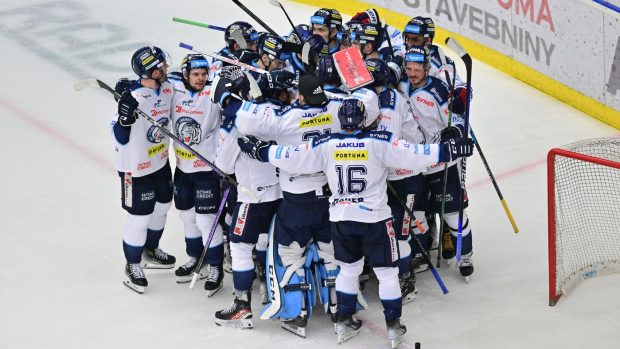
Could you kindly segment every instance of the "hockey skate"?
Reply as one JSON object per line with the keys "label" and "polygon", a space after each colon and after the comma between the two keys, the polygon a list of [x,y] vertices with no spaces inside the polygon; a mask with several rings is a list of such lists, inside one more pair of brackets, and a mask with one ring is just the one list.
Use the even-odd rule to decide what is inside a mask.
{"label": "hockey skate", "polygon": [[338,321],[336,324],[337,343],[340,344],[350,339],[356,335],[361,331],[362,323],[361,321],[356,319],[352,316],[344,316],[338,315]]}
{"label": "hockey skate", "polygon": [[125,278],[123,282],[125,285],[136,292],[141,294],[144,293],[145,289],[148,285],[147,280],[139,263],[127,263],[125,269]]}
{"label": "hockey skate", "polygon": [[414,274],[411,274],[409,277],[399,278],[399,281],[402,298],[402,304],[406,304],[413,301],[415,298],[417,291],[415,284],[416,279]]}
{"label": "hockey skate", "polygon": [[[194,273],[196,269],[198,262],[198,258],[194,257],[190,257],[190,259],[186,263],[181,266],[175,271],[176,281],[178,283],[186,283],[191,281]],[[206,266],[207,265],[203,265],[199,273],[199,279],[203,279],[207,277]]]}
{"label": "hockey skate", "polygon": [[420,273],[429,270],[430,268],[426,259],[423,257],[422,253],[417,253],[413,256],[412,261],[412,270],[416,273]]}
{"label": "hockey skate", "polygon": [[387,329],[387,337],[389,341],[390,339],[391,344],[391,348],[393,349],[397,348],[400,343],[402,337],[407,331],[406,326],[400,323],[400,319],[394,319],[396,320],[386,321]]}
{"label": "hockey skate", "polygon": [[220,326],[244,329],[253,329],[251,302],[251,294],[247,293],[246,295],[236,295],[232,304],[229,308],[218,311],[215,314],[215,321],[216,325]]}
{"label": "hockey skate", "polygon": [[261,297],[261,304],[265,305],[265,304],[269,303],[269,299],[267,290],[266,277],[266,270],[259,264],[257,264],[258,275],[259,285],[259,289]]}
{"label": "hockey skate", "polygon": [[474,270],[473,262],[471,257],[473,253],[474,252],[470,252],[470,253],[462,255],[461,257],[461,261],[459,265],[459,269],[460,273],[463,277],[465,277],[466,282],[469,283],[469,279],[472,274],[473,274]]}
{"label": "hockey skate", "polygon": [[145,247],[143,251],[141,267],[145,269],[169,269],[174,268],[176,260],[174,256],[168,254],[159,248],[151,249]]}
{"label": "hockey skate", "polygon": [[281,320],[281,327],[286,330],[292,332],[292,333],[304,338],[306,337],[307,317],[307,310],[302,310],[299,316],[293,319],[289,320]]}
{"label": "hockey skate", "polygon": [[204,288],[207,292],[207,296],[210,297],[214,295],[223,287],[223,283],[224,273],[222,265],[209,265],[208,268],[207,279],[204,285]]}

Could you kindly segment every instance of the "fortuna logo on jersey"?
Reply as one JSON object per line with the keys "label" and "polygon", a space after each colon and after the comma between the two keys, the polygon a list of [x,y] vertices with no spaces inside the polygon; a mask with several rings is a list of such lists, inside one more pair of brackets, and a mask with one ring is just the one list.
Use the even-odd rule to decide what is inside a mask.
{"label": "fortuna logo on jersey", "polygon": [[176,121],[175,126],[176,133],[178,137],[182,139],[184,143],[190,146],[195,145],[200,143],[202,131],[200,125],[197,121],[190,117],[181,117]]}
{"label": "fortuna logo on jersey", "polygon": [[366,150],[341,150],[337,151],[334,151],[334,160],[364,160],[364,161],[368,160],[368,151]]}
{"label": "fortuna logo on jersey", "polygon": [[397,246],[396,236],[395,232],[393,228],[393,223],[391,219],[387,221],[386,222],[386,227],[388,238],[389,243],[390,245],[391,261],[393,262],[398,260],[399,258],[399,254]]}
{"label": "fortuna logo on jersey", "polygon": [[330,114],[321,114],[306,120],[300,120],[300,124],[299,127],[301,128],[305,128],[319,125],[323,125],[332,124],[332,115]]}
{"label": "fortuna logo on jersey", "polygon": [[240,236],[243,234],[244,227],[247,219],[247,215],[249,207],[249,203],[242,203],[240,207],[233,231],[234,234]]}

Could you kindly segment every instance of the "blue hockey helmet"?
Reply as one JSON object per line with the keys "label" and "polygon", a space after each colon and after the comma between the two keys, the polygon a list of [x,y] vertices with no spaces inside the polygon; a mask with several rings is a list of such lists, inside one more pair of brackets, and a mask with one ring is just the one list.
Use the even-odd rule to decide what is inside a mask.
{"label": "blue hockey helmet", "polygon": [[368,70],[372,75],[374,80],[371,86],[383,86],[387,84],[389,76],[389,69],[390,69],[385,61],[377,58],[365,59],[366,66]]}
{"label": "blue hockey helmet", "polygon": [[423,45],[413,45],[408,48],[405,55],[405,64],[410,62],[414,62],[427,65],[430,59],[430,55],[427,46]]}
{"label": "blue hockey helmet", "polygon": [[378,50],[378,49],[383,41],[383,31],[382,27],[378,24],[369,23],[367,24],[361,24],[353,33],[351,39],[353,42],[357,42],[363,45],[368,43],[372,44],[373,50]]}
{"label": "blue hockey helmet", "polygon": [[343,101],[338,111],[338,116],[341,126],[342,130],[360,130],[364,128],[366,123],[367,115],[365,106],[362,101],[352,98],[348,98]]}
{"label": "blue hockey helmet", "polygon": [[290,42],[298,44],[302,44],[305,40],[312,35],[312,31],[309,25],[305,24],[302,24],[295,26],[295,30],[292,31],[287,38],[287,41]]}
{"label": "blue hockey helmet", "polygon": [[188,54],[181,60],[181,72],[184,77],[187,77],[192,69],[202,68],[207,70],[207,74],[209,70],[209,64],[207,60],[203,55],[199,54]]}
{"label": "blue hockey helmet", "polygon": [[246,22],[242,21],[236,21],[229,25],[225,30],[225,34],[224,38],[229,48],[236,42],[232,37],[232,33],[236,31],[241,31],[241,33],[246,42],[256,42],[259,36],[255,28],[250,24]]}
{"label": "blue hockey helmet", "polygon": [[165,52],[158,47],[152,46],[146,46],[137,50],[133,55],[131,59],[132,70],[140,77],[146,79],[151,79],[152,72],[158,69],[160,70],[168,64]]}
{"label": "blue hockey helmet", "polygon": [[278,36],[268,34],[261,37],[258,43],[258,53],[261,58],[263,54],[267,54],[271,60],[276,59],[285,59],[285,53],[283,49],[284,40]]}

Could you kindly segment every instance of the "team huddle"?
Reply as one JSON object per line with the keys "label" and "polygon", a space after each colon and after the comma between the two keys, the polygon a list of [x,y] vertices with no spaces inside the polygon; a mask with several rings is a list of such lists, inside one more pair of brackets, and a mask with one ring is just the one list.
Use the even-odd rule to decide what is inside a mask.
{"label": "team huddle", "polygon": [[[243,328],[253,328],[252,285],[258,277],[261,304],[260,319],[279,320],[283,328],[303,337],[317,300],[332,320],[339,344],[359,333],[362,323],[353,316],[367,305],[361,290],[371,274],[377,278],[389,340],[395,348],[407,329],[401,321],[402,306],[416,298],[415,272],[429,262],[427,252],[437,244],[444,259],[455,258],[462,191],[458,160],[472,154],[473,142],[464,135],[464,119],[470,91],[457,75],[454,63],[433,44],[435,28],[431,18],[413,17],[401,31],[381,23],[375,9],[360,12],[345,24],[337,10],[322,8],[285,37],[259,32],[246,22],[233,22],[224,32],[226,46],[216,55],[188,54],[182,59],[180,72],[169,72],[166,53],[155,45],[138,49],[130,59],[137,80],[120,79],[115,86],[118,110],[111,123],[118,172],[121,180],[122,206],[128,213],[123,233],[123,247],[126,263],[124,284],[142,294],[148,283],[142,268],[174,268],[177,259],[158,247],[172,200],[183,223],[188,261],[174,271],[179,283],[189,282],[194,274],[202,278],[209,298],[222,288],[225,271],[231,272],[235,295],[232,305],[215,313],[216,325]],[[371,83],[349,91],[332,54],[357,46],[373,79]],[[463,213],[458,269],[465,278],[473,274],[471,226]],[[168,129],[176,136],[172,149],[177,162],[173,176],[169,160],[170,139],[161,129]],[[443,229],[436,229],[435,216],[439,216]],[[140,116],[143,111],[155,122]]]}

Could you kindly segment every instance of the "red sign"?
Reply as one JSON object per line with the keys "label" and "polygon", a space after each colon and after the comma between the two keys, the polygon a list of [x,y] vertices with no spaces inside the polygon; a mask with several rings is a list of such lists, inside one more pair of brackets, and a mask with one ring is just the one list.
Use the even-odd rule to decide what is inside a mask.
{"label": "red sign", "polygon": [[373,82],[374,80],[371,73],[368,70],[361,54],[358,48],[354,46],[344,49],[333,54],[333,58],[338,72],[341,78],[345,83],[346,87],[351,91],[364,86]]}

